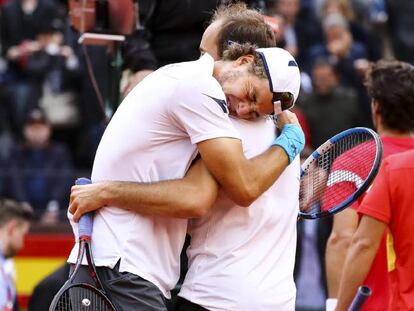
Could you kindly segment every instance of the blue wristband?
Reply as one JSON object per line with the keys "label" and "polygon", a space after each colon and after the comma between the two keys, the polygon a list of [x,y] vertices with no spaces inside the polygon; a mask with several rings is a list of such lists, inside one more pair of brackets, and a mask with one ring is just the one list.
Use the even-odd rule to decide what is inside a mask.
{"label": "blue wristband", "polygon": [[275,140],[272,145],[277,145],[283,148],[288,156],[289,164],[293,161],[298,154],[302,151],[305,145],[305,137],[303,132],[301,128],[293,124],[285,124],[282,129],[280,134]]}

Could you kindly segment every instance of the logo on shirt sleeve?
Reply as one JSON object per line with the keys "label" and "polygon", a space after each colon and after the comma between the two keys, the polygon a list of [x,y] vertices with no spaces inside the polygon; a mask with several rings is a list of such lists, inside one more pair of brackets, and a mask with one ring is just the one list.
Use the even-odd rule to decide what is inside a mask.
{"label": "logo on shirt sleeve", "polygon": [[298,67],[297,63],[293,60],[290,60],[288,64],[288,66]]}
{"label": "logo on shirt sleeve", "polygon": [[212,99],[220,106],[224,113],[229,114],[229,113],[226,101],[222,99],[219,99],[203,93],[203,95],[204,95]]}

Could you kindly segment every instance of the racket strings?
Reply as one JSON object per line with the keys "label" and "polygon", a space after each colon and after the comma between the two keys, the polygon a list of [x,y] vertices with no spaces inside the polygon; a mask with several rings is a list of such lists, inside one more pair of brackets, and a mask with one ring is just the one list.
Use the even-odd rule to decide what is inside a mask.
{"label": "racket strings", "polygon": [[300,190],[300,208],[301,212],[312,213],[329,210],[345,200],[360,187],[367,178],[370,172],[376,157],[376,146],[375,141],[372,136],[366,133],[356,133],[344,137],[331,146],[328,150],[322,150],[322,154],[312,162],[311,161],[305,171]]}
{"label": "racket strings", "polygon": [[63,292],[58,301],[55,308],[52,310],[57,311],[113,311],[114,309],[112,305],[104,295],[95,289],[80,285],[76,285]]}

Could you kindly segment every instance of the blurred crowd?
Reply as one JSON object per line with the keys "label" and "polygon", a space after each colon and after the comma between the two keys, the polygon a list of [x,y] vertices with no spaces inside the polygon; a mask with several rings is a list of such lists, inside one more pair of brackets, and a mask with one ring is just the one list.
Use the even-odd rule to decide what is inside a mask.
{"label": "blurred crowd", "polygon": [[[64,222],[71,184],[77,176],[89,176],[96,148],[108,120],[119,102],[133,86],[154,70],[166,64],[199,58],[199,42],[213,10],[222,1],[212,0],[195,1],[173,0],[139,0],[139,24],[120,46],[122,78],[114,77],[115,50],[106,46],[78,44],[80,34],[71,25],[68,0],[0,0],[0,196],[28,203],[33,207],[36,222],[46,224]],[[312,150],[334,134],[354,126],[372,126],[369,97],[363,85],[364,75],[369,63],[384,58],[394,58],[414,64],[414,2],[405,0],[263,0],[245,2],[272,18],[278,24],[277,45],[286,49],[296,58],[302,73],[302,89],[295,109],[306,132],[308,149]],[[320,227],[321,232],[315,233],[315,228],[299,228],[304,237],[321,240],[322,250],[330,231],[329,225]]]}

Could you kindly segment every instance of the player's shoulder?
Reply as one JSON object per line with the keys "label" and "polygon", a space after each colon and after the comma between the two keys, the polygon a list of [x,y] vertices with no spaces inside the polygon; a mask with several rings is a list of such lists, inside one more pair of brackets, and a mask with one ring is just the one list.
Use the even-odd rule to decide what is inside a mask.
{"label": "player's shoulder", "polygon": [[199,75],[199,76],[181,79],[177,85],[176,91],[179,96],[183,98],[188,99],[192,101],[203,101],[225,102],[225,95],[218,81],[212,76]]}
{"label": "player's shoulder", "polygon": [[197,98],[201,96],[206,96],[214,100],[214,99],[225,100],[225,96],[223,91],[220,85],[216,79],[212,77],[199,77],[195,79],[187,79],[180,81],[178,89],[181,93],[187,97]]}
{"label": "player's shoulder", "polygon": [[210,55],[206,54],[196,61],[185,62],[172,64],[165,66],[156,71],[163,76],[170,80],[170,87],[174,86],[174,98],[184,100],[182,101],[200,102],[213,101],[220,104],[222,106],[223,111],[226,110],[225,97],[224,93],[218,81],[213,77],[214,61]]}
{"label": "player's shoulder", "polygon": [[395,154],[389,156],[384,159],[383,165],[387,167],[388,170],[410,169],[414,169],[414,150],[410,150],[408,151],[407,151]]}
{"label": "player's shoulder", "polygon": [[196,60],[169,64],[162,67],[157,70],[157,72],[176,80],[192,80],[196,78],[200,79],[208,76],[212,76],[214,64],[214,60],[208,55],[203,56]]}

